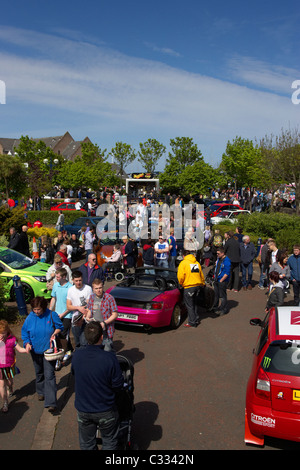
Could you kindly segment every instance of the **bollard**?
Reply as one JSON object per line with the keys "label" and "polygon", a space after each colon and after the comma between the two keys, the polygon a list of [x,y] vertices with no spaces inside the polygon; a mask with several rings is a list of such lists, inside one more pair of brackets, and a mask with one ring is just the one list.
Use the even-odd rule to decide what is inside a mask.
{"label": "bollard", "polygon": [[26,315],[28,314],[25,300],[24,295],[22,284],[19,275],[18,277],[17,275],[13,277],[13,283],[16,297],[16,301],[18,306],[18,308],[20,315]]}

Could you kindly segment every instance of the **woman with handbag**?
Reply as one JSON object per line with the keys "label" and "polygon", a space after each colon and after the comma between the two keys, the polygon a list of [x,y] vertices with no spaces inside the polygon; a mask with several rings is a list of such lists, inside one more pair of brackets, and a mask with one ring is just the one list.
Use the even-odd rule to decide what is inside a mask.
{"label": "woman with handbag", "polygon": [[35,297],[31,302],[32,309],[25,321],[22,328],[22,335],[23,345],[27,352],[30,352],[34,365],[36,376],[36,390],[39,401],[45,401],[44,407],[54,413],[57,409],[57,403],[55,370],[56,358],[51,361],[47,360],[44,355],[45,351],[49,350],[52,341],[55,340],[56,336],[63,329],[63,325],[57,313],[50,311],[47,307],[47,300],[42,297]]}

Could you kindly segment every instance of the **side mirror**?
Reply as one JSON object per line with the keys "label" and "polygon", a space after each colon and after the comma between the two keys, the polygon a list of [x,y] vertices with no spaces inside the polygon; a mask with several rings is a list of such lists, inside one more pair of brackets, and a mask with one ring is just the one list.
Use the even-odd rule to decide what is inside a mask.
{"label": "side mirror", "polygon": [[257,318],[254,318],[250,319],[250,324],[254,326],[263,326],[263,321],[261,319]]}

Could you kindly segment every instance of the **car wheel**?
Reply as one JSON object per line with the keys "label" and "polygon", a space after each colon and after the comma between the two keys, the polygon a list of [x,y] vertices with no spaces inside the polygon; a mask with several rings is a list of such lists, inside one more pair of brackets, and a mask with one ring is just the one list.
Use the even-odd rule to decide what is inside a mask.
{"label": "car wheel", "polygon": [[121,272],[119,272],[115,274],[115,280],[119,282],[123,280],[124,278],[124,274]]}
{"label": "car wheel", "polygon": [[180,324],[181,320],[181,309],[179,305],[177,304],[176,304],[172,313],[172,315],[170,323],[170,327],[174,329],[178,328]]}
{"label": "car wheel", "polygon": [[[23,291],[24,295],[25,303],[29,303],[34,296],[34,292],[30,285],[26,284],[27,283],[22,283]],[[11,298],[12,301],[16,301],[16,296],[14,287],[12,287],[11,290],[10,294]]]}

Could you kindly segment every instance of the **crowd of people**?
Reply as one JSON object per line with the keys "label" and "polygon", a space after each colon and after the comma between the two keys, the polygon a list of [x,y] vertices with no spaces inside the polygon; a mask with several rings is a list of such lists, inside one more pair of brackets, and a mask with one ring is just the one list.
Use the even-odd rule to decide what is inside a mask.
{"label": "crowd of people", "polygon": [[[152,240],[150,231],[146,236],[124,236],[122,241],[116,240],[112,255],[106,258],[102,267],[97,264],[97,251],[98,241],[95,227],[87,225],[81,229],[79,234],[69,237],[64,231],[63,223],[59,224],[59,236],[50,244],[41,238],[39,247],[40,257],[45,252],[45,260],[51,264],[47,272],[47,288],[52,291],[50,305],[43,297],[35,297],[31,303],[31,310],[22,327],[23,347],[19,346],[18,341],[5,321],[0,321],[0,393],[3,401],[2,412],[8,412],[8,396],[12,391],[14,374],[18,373],[15,351],[31,354],[36,377],[36,390],[38,398],[51,413],[57,413],[57,403],[55,371],[72,360],[72,371],[75,376],[75,405],[78,417],[80,449],[96,449],[96,432],[100,422],[104,449],[117,449],[118,415],[114,400],[114,394],[123,387],[123,378],[113,347],[114,325],[118,315],[117,305],[113,296],[105,292],[106,271],[113,265],[122,262],[127,275],[133,273],[139,261],[151,275],[157,267],[176,270],[179,284],[183,290],[183,299],[187,312],[186,328],[196,328],[200,321],[198,304],[203,300],[203,290],[207,282],[203,272],[203,266],[210,269],[209,273],[213,280],[214,302],[210,309],[214,314],[225,315],[229,313],[227,290],[235,292],[253,290],[253,261],[257,260],[260,268],[259,289],[268,289],[266,312],[272,307],[283,305],[285,294],[292,284],[295,305],[299,305],[300,280],[300,245],[295,245],[292,254],[276,246],[276,241],[272,239],[264,240],[258,250],[249,237],[239,227],[222,235],[208,224],[203,231],[203,247],[195,235],[196,224],[186,227],[183,240],[176,239],[174,232],[174,219],[166,220],[160,211],[156,221],[158,238]],[[153,200],[147,200],[140,202],[135,215],[125,214],[127,226],[135,219],[135,235],[141,235],[145,212]],[[25,226],[20,235],[11,227],[9,247],[30,256]],[[44,352],[53,350],[54,339],[64,352],[62,359],[50,361],[45,359]],[[82,260],[82,264],[76,269],[72,269],[73,260]],[[177,197],[173,203],[182,205],[181,199]]]}

